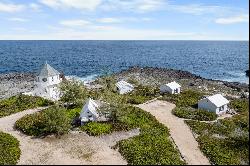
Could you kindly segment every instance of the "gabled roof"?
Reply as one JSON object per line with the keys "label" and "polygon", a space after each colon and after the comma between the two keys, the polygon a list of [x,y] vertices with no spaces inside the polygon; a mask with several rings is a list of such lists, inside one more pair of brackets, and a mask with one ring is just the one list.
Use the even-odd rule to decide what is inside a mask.
{"label": "gabled roof", "polygon": [[171,82],[165,85],[171,88],[172,89],[180,88],[182,86],[180,85],[174,81],[172,82]]}
{"label": "gabled roof", "polygon": [[131,84],[123,80],[122,80],[118,82],[117,81],[116,85],[119,89],[123,89],[124,87],[128,87],[132,89],[135,87]]}
{"label": "gabled roof", "polygon": [[224,105],[229,103],[229,101],[224,97],[220,94],[215,94],[215,95],[207,97],[208,100],[213,103],[216,107],[220,107]]}
{"label": "gabled roof", "polygon": [[83,110],[84,109],[83,111],[86,111],[87,108],[91,113],[97,117],[98,117],[98,115],[97,110],[99,106],[93,99],[89,98],[84,106]]}
{"label": "gabled roof", "polygon": [[45,77],[49,77],[59,75],[61,74],[55,69],[48,64],[47,65],[47,61],[43,66],[39,74],[38,75],[38,76]]}

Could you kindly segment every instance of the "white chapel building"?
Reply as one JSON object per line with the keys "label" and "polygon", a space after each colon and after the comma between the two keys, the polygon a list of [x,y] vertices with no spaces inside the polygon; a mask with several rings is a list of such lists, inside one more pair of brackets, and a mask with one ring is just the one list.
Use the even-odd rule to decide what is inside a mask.
{"label": "white chapel building", "polygon": [[43,66],[39,74],[37,75],[35,85],[36,83],[36,86],[33,92],[33,95],[38,96],[55,101],[60,99],[60,92],[58,86],[61,83],[62,79],[60,76],[60,74],[57,70],[52,67],[46,62]]}

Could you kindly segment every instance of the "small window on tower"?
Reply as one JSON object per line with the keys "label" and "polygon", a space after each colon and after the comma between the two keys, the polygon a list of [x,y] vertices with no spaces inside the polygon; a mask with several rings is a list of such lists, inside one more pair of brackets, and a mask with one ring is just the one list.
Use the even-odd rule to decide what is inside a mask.
{"label": "small window on tower", "polygon": [[45,82],[47,81],[47,78],[43,78],[42,81]]}

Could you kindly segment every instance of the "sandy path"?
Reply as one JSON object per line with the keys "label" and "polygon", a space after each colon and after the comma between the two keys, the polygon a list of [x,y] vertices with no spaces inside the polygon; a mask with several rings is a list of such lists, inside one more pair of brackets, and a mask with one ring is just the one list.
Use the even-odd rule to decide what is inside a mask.
{"label": "sandy path", "polygon": [[80,164],[102,164],[100,165],[109,164],[127,164],[118,151],[111,149],[104,139],[96,137],[91,137],[84,133],[73,132],[68,134],[64,136],[59,139],[53,136],[49,136],[43,139],[29,137],[13,129],[15,121],[19,119],[25,115],[37,112],[43,108],[36,109],[32,109],[17,113],[0,119],[0,130],[4,132],[9,133],[15,137],[20,141],[20,146],[22,153],[18,164],[30,164],[36,164],[41,165],[46,164],[53,165],[58,164],[56,165],[69,164],[73,165]]}
{"label": "sandy path", "polygon": [[138,105],[138,107],[139,107],[144,110],[149,112],[157,118],[157,120],[168,127],[170,130],[170,134],[184,159],[189,165],[210,165],[210,164],[207,158],[203,155],[198,146],[198,142],[195,139],[193,135],[191,130],[189,128],[185,123],[184,120],[175,116],[171,113],[171,110],[175,108],[175,105],[166,101],[154,100],[154,101]]}

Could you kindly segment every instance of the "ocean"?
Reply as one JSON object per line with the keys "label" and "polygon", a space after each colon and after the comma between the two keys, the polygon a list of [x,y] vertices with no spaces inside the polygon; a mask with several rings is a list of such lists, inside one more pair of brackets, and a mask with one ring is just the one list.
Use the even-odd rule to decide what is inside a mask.
{"label": "ocean", "polygon": [[0,73],[19,72],[37,72],[41,66],[46,61],[59,71],[63,72],[66,75],[76,76],[86,80],[91,79],[104,74],[118,72],[133,66],[146,67],[144,66],[155,67],[169,68],[188,71],[206,78],[222,80],[233,82],[238,82],[249,83],[248,77],[246,77],[245,72],[249,67],[249,41],[0,41]]}

